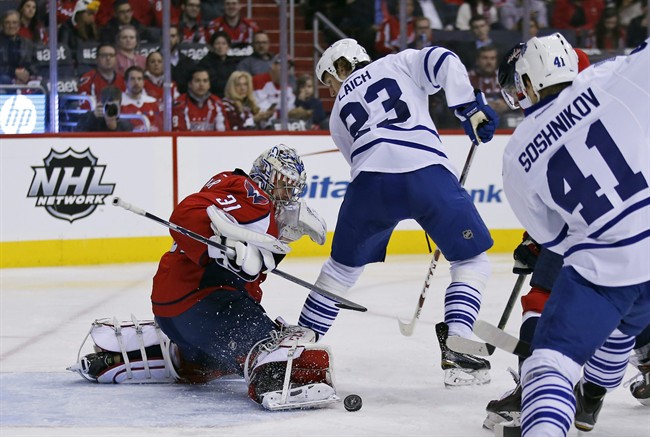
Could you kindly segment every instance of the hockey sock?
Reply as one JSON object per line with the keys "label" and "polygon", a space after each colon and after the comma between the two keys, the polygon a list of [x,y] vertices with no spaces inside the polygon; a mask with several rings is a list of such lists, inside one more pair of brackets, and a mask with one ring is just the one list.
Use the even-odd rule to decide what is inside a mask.
{"label": "hockey sock", "polygon": [[466,283],[456,282],[452,282],[447,289],[445,295],[445,314],[444,319],[449,327],[449,336],[455,335],[468,338],[472,335],[472,328],[477,317],[481,303],[481,295],[480,291]]}
{"label": "hockey sock", "polygon": [[584,380],[609,390],[616,388],[621,382],[626,372],[629,355],[635,343],[635,338],[624,334],[618,330],[615,330],[587,362],[584,368]]}
{"label": "hockey sock", "polygon": [[305,302],[299,318],[298,325],[311,329],[318,334],[319,338],[323,336],[328,331],[338,314],[339,308],[335,306],[336,301],[311,291]]}

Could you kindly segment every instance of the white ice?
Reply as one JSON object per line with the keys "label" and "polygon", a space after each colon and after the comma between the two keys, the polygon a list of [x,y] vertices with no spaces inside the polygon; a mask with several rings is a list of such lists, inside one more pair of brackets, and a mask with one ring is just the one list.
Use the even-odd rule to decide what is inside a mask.
{"label": "white ice", "polygon": [[[516,368],[516,358],[498,350],[492,357],[492,383],[483,386],[446,389],[443,384],[439,349],[434,334],[434,324],[443,318],[443,293],[449,279],[447,262],[439,263],[419,322],[412,337],[401,336],[396,317],[408,320],[412,317],[431,256],[389,256],[387,262],[368,266],[357,286],[346,297],[370,308],[367,314],[343,310],[323,341],[332,347],[338,392],[343,397],[353,392],[363,397],[363,408],[357,412],[347,412],[340,403],[318,410],[266,412],[247,398],[245,383],[234,377],[204,385],[98,385],[64,369],[75,362],[79,346],[94,319],[112,316],[127,321],[132,313],[142,319],[152,318],[149,300],[151,281],[157,265],[153,263],[101,266],[18,269],[0,269],[0,436],[251,436],[489,436],[493,434],[482,428],[486,403],[514,386],[506,367]],[[608,395],[595,430],[589,436],[650,436],[650,409],[639,404],[622,386]],[[511,256],[491,255],[493,271],[479,317],[493,323],[498,321],[516,278],[511,272]],[[306,291],[301,287],[271,274],[265,285],[264,305],[272,319],[281,314],[288,322],[296,322]],[[309,281],[315,280],[323,258],[292,259],[290,255],[281,265],[282,270]],[[505,330],[517,335],[521,308],[517,306]],[[637,370],[630,366],[625,379],[633,377]],[[570,436],[582,435],[573,428]]]}

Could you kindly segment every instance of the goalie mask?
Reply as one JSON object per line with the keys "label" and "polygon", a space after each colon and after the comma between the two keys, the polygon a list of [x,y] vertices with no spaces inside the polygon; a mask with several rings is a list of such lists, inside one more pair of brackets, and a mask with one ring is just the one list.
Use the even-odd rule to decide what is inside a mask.
{"label": "goalie mask", "polygon": [[539,90],[558,84],[572,82],[578,74],[578,58],[573,48],[559,32],[549,36],[539,38],[533,37],[525,44],[518,59],[515,64],[515,83],[518,92],[529,98],[523,79],[526,75],[530,81],[533,92],[539,100]]}
{"label": "goalie mask", "polygon": [[250,176],[264,192],[268,194],[273,202],[276,206],[290,203],[297,202],[306,185],[306,174],[303,162],[295,150],[283,144],[279,144],[261,154],[254,162],[250,172]]}
{"label": "goalie mask", "polygon": [[336,42],[326,49],[316,67],[316,74],[319,80],[325,85],[323,81],[323,74],[327,72],[334,76],[341,84],[344,80],[339,77],[336,68],[336,62],[341,58],[345,58],[351,65],[353,71],[357,64],[364,62],[370,62],[371,60],[364,47],[358,44],[356,40],[349,38],[345,38]]}

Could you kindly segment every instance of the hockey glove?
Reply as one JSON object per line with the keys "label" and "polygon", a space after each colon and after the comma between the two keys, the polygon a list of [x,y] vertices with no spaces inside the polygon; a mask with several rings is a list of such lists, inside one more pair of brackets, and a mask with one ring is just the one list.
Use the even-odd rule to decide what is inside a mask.
{"label": "hockey glove", "polygon": [[218,236],[212,236],[210,240],[220,243],[234,250],[234,256],[230,257],[223,251],[212,246],[208,246],[208,253],[211,258],[215,259],[215,262],[248,282],[255,281],[261,272],[266,272],[274,269],[276,265],[273,255],[270,251],[240,241],[236,241]]}
{"label": "hockey glove", "polygon": [[514,250],[513,255],[515,261],[512,272],[516,274],[528,274],[532,273],[535,267],[541,248],[539,244],[529,236],[527,232],[524,232],[522,243]]}
{"label": "hockey glove", "polygon": [[465,132],[475,144],[482,142],[488,142],[492,139],[499,122],[499,118],[496,112],[488,105],[484,95],[480,90],[475,90],[476,100],[456,108],[454,112],[459,119]]}
{"label": "hockey glove", "polygon": [[277,217],[278,224],[280,228],[280,240],[284,242],[292,242],[300,239],[303,235],[307,235],[315,242],[321,246],[325,243],[327,228],[324,219],[313,209],[309,207],[302,198],[300,201],[288,206],[283,206]]}

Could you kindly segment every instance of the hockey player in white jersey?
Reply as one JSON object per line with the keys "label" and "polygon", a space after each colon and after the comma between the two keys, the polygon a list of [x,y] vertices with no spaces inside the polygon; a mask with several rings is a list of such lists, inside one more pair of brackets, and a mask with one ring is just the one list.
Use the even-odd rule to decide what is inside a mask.
{"label": "hockey player in white jersey", "polygon": [[[384,261],[388,241],[395,226],[404,219],[415,219],[432,238],[451,265],[452,281],[445,294],[445,321],[435,326],[442,353],[441,365],[445,373],[446,386],[489,383],[489,361],[469,355],[456,353],[446,347],[448,335],[469,337],[480,308],[481,296],[490,273],[490,266],[485,252],[493,243],[488,230],[467,193],[461,186],[428,110],[428,96],[444,89],[449,107],[453,108],[473,143],[490,141],[498,123],[498,116],[486,103],[483,94],[472,89],[464,66],[453,52],[440,47],[404,51],[372,62],[363,47],[351,38],[335,42],[324,52],[316,68],[317,77],[328,87],[335,100],[330,121],[332,139],[351,167],[351,179],[340,210],[333,239],[331,256],[323,265],[316,284],[329,291],[344,293],[355,284],[366,264]],[[322,336],[328,331],[338,313],[333,301],[311,292],[300,314],[299,324],[312,329]]]}
{"label": "hockey player in white jersey", "polygon": [[525,110],[526,117],[507,145],[503,160],[504,191],[516,215],[532,237],[546,248],[564,256],[564,264],[537,326],[533,339],[533,354],[522,365],[522,431],[525,436],[566,436],[575,414],[574,385],[579,381],[581,368],[608,337],[632,347],[632,338],[650,323],[650,275],[645,254],[650,253],[650,157],[648,125],[650,106],[649,50],[645,45],[629,56],[616,58],[593,66],[578,76],[577,59],[574,51],[560,34],[527,41],[515,68],[517,91],[533,104]]}

